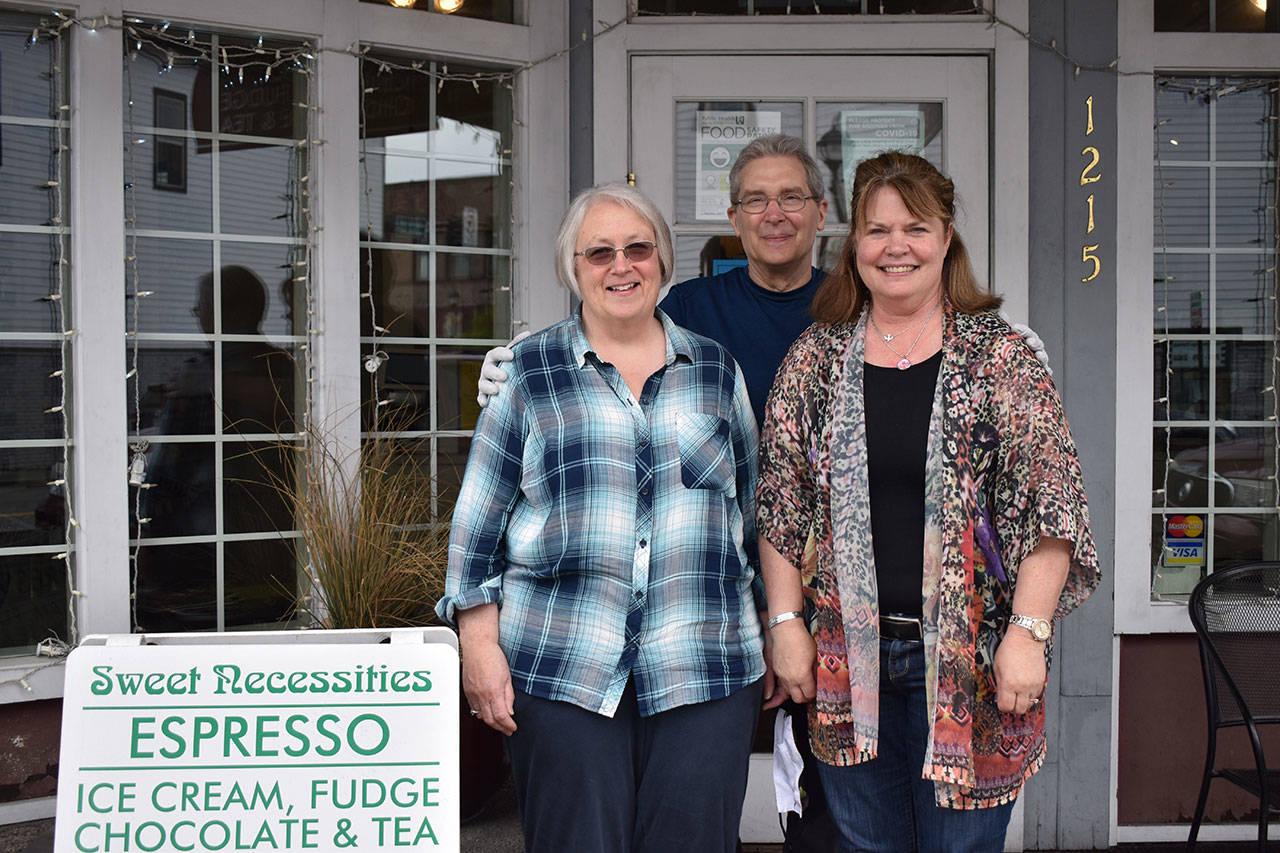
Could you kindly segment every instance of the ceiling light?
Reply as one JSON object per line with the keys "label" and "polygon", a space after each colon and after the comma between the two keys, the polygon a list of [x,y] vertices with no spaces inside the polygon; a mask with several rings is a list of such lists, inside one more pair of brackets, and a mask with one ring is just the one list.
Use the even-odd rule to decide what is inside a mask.
{"label": "ceiling light", "polygon": [[434,0],[435,9],[439,12],[449,14],[456,12],[462,7],[464,0]]}
{"label": "ceiling light", "polygon": [[389,0],[391,5],[398,8],[410,8],[414,6],[417,0]]}

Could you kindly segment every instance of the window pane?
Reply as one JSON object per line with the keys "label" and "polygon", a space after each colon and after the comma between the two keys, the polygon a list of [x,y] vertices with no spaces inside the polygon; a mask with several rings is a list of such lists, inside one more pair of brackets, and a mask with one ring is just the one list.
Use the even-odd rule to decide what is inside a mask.
{"label": "window pane", "polygon": [[489,339],[505,337],[510,326],[510,264],[506,257],[487,255],[437,253],[435,259],[437,302],[437,335],[444,338],[478,338]]}
{"label": "window pane", "polygon": [[430,293],[430,257],[428,253],[402,250],[366,249],[362,251],[362,275],[368,275],[368,266],[372,267],[373,284],[372,289],[374,307],[371,315],[368,299],[361,299],[362,316],[361,331],[365,337],[374,335],[374,321],[385,330],[385,334],[398,337],[428,337],[430,333],[429,303]]}
{"label": "window pane", "polygon": [[1221,506],[1273,507],[1277,505],[1276,483],[1273,476],[1276,471],[1275,430],[1266,428],[1238,428],[1230,430],[1219,430],[1215,446],[1215,464],[1216,480],[1229,486],[1228,500],[1216,502]]}
{"label": "window pane", "polygon": [[[1175,428],[1167,430],[1158,426],[1153,432],[1154,463],[1153,468],[1153,505],[1160,506],[1166,502],[1158,490],[1166,489],[1168,505],[1172,507],[1205,507],[1209,505],[1208,474],[1209,431],[1202,428]],[[1166,482],[1166,460],[1172,458],[1172,464],[1168,466]]]}
{"label": "window pane", "polygon": [[1266,161],[1274,156],[1275,130],[1264,116],[1271,114],[1271,102],[1275,97],[1264,85],[1248,88],[1216,101],[1217,155],[1219,159],[1232,160]]}
{"label": "window pane", "polygon": [[198,630],[212,630],[217,627],[216,610],[216,546],[213,542],[160,546],[144,546],[137,549],[137,630],[151,632],[172,632]]}
{"label": "window pane", "polygon": [[[233,328],[245,328],[257,333],[274,336],[304,336],[306,332],[306,282],[293,280],[306,274],[306,268],[300,263],[305,257],[305,247],[280,243],[253,243],[223,242],[222,247],[224,302],[222,331],[233,332]],[[237,284],[229,282],[233,268],[240,279],[249,279],[250,283],[241,282],[237,287],[249,289],[248,300],[253,303],[254,311],[245,313],[239,321],[234,320],[234,312],[226,303],[236,291]],[[260,283],[264,296],[259,299],[252,286]],[[255,324],[254,317],[260,302],[262,310]]]}
{"label": "window pane", "polygon": [[60,130],[52,127],[29,127],[5,124],[0,129],[3,134],[3,166],[0,170],[0,224],[48,225],[57,213],[57,196],[54,188],[45,188],[45,184],[55,177],[54,164],[50,162],[58,148]]}
{"label": "window pane", "polygon": [[[133,401],[138,393],[142,432],[169,435],[212,435],[215,428],[215,403],[213,395],[214,364],[212,346],[195,343],[140,342],[137,349],[137,373],[128,380],[128,399]],[[136,434],[132,406],[127,415],[130,435]],[[133,352],[127,354],[126,374],[133,364]]]}
{"label": "window pane", "polygon": [[201,285],[202,280],[211,276],[213,267],[213,243],[206,240],[179,240],[149,237],[138,237],[127,242],[127,249],[132,248],[137,260],[126,273],[126,318],[132,330],[134,306],[130,295],[133,291],[132,272],[136,269],[138,290],[150,294],[139,299],[136,308],[138,315],[137,330],[150,333],[211,333],[215,331],[211,314],[212,297],[202,298],[202,291],[211,285]]}
{"label": "window pane", "polygon": [[1218,358],[1216,377],[1216,417],[1225,420],[1261,420],[1272,414],[1273,395],[1270,391],[1263,392],[1263,388],[1270,385],[1273,374],[1272,354],[1273,346],[1271,342],[1257,341],[1230,341],[1217,344]]}
{"label": "window pane", "polygon": [[442,346],[438,348],[436,372],[436,396],[438,405],[437,428],[444,430],[473,430],[480,411],[476,398],[476,388],[486,348],[469,348]]}
{"label": "window pane", "polygon": [[[1208,417],[1208,396],[1209,382],[1208,345],[1202,342],[1190,341],[1173,341],[1168,346],[1168,362],[1172,368],[1172,373],[1167,376],[1168,403],[1156,402],[1154,420],[1202,420]],[[1166,382],[1166,344],[1156,343],[1154,353],[1154,387],[1157,398],[1165,396]]]}
{"label": "window pane", "polygon": [[1155,217],[1154,232],[1157,245],[1182,246],[1207,246],[1210,232],[1209,221],[1209,173],[1207,169],[1164,166],[1157,166],[1155,178]]}
{"label": "window pane", "polygon": [[301,377],[295,349],[278,347],[264,341],[228,341],[221,345],[223,431],[230,433],[290,433],[296,429],[293,413],[301,407],[302,401],[299,396]]}
{"label": "window pane", "polygon": [[295,528],[292,497],[295,481],[295,467],[300,462],[300,452],[285,443],[230,442],[223,445],[223,500],[226,516],[223,529],[232,533],[243,533],[280,530],[286,531]]}
{"label": "window pane", "polygon": [[[437,122],[431,137],[430,150],[437,153],[448,153],[461,144],[485,156],[500,156],[510,145],[511,111],[511,98],[508,90],[502,84],[491,81],[480,81],[474,86],[466,82],[449,82],[439,89],[437,96]],[[450,73],[464,73],[488,70],[450,65]]]}
{"label": "window pane", "polygon": [[305,158],[294,147],[258,146],[245,146],[234,150],[222,152],[219,156],[221,194],[220,230],[224,232],[247,233],[263,236],[290,236],[306,229],[307,217],[301,210],[307,206],[307,198],[294,198],[293,182],[306,172]]}
{"label": "window pane", "polygon": [[1207,160],[1209,156],[1209,115],[1201,99],[1182,88],[1160,83],[1156,86],[1156,111],[1160,118],[1153,137],[1156,145],[1155,156],[1175,160]]}
{"label": "window pane", "polygon": [[297,580],[297,563],[292,544],[280,539],[227,542],[224,547],[226,612],[226,627],[253,628],[290,627],[279,623],[292,612],[296,600]]}
{"label": "window pane", "polygon": [[1274,303],[1268,295],[1274,291],[1275,271],[1267,268],[1275,264],[1274,256],[1243,254],[1219,254],[1216,259],[1216,296],[1217,328],[1220,333],[1262,334],[1271,332],[1274,327]]}
{"label": "window pane", "polygon": [[142,528],[142,539],[182,536],[208,535],[216,532],[215,499],[215,444],[202,442],[165,442],[152,444],[147,454],[146,482],[151,486],[141,492],[141,517],[151,519]]}
{"label": "window pane", "polygon": [[[52,545],[65,542],[65,516],[63,490],[61,486],[50,486],[49,482],[62,477],[63,451],[61,447],[0,449],[0,548]],[[65,571],[64,564],[50,561],[52,570]]]}
{"label": "window pane", "polygon": [[[285,139],[303,139],[306,133],[306,110],[295,103],[302,101],[306,88],[305,78],[301,73],[277,70],[275,75],[266,80],[258,69],[245,69],[243,79],[238,68],[227,69],[220,66],[218,80],[219,131],[224,134]],[[236,45],[253,49],[255,42],[220,35],[218,44],[229,48]],[[296,48],[297,44],[265,40],[262,51]],[[227,140],[220,145],[222,151],[253,144]],[[197,88],[203,82],[207,85],[207,77],[197,81]],[[203,66],[201,74],[208,74]]]}
{"label": "window pane", "polygon": [[675,269],[671,282],[678,282],[697,277],[703,277],[718,274],[736,266],[745,265],[746,257],[740,240],[735,234],[717,235],[678,233],[675,237]]}
{"label": "window pane", "polygon": [[467,162],[438,159],[433,162],[433,173],[436,179],[436,243],[443,245],[470,247],[505,248],[510,245],[510,178],[497,163]]}
{"label": "window pane", "polygon": [[1277,517],[1272,513],[1264,515],[1238,515],[1218,514],[1212,518],[1212,532],[1214,548],[1213,570],[1217,571],[1242,562],[1260,560],[1277,560]]}
{"label": "window pane", "polygon": [[8,377],[7,390],[13,392],[6,404],[0,407],[0,439],[62,439],[63,425],[61,413],[46,411],[60,404],[63,390],[62,378],[51,375],[62,368],[62,353],[60,344],[24,341],[5,341],[0,337],[0,376]]}
{"label": "window pane", "polygon": [[28,655],[34,653],[35,645],[52,634],[66,640],[67,604],[66,570],[63,561],[53,559],[47,554],[0,556],[0,655]]}
{"label": "window pane", "polygon": [[1157,334],[1164,334],[1167,319],[1169,333],[1192,333],[1206,330],[1210,318],[1209,287],[1209,256],[1205,254],[1184,254],[1168,252],[1157,252],[1154,259],[1154,300],[1156,309],[1153,319],[1153,327]]}
{"label": "window pane", "polygon": [[58,241],[65,238],[52,234],[0,233],[0,332],[61,332],[61,309],[57,303],[44,298],[58,290]]}
{"label": "window pane", "polygon": [[49,74],[54,65],[54,45],[50,39],[40,38],[33,44],[28,43],[31,31],[40,21],[37,17],[0,11],[0,110],[5,116],[50,119],[59,118],[59,100]]}
{"label": "window pane", "polygon": [[[198,142],[185,137],[158,135],[135,131],[131,133],[126,131],[126,155],[133,161],[126,164],[126,210],[132,209],[137,228],[151,229],[208,232],[212,230],[212,209],[209,200],[212,189],[212,157],[211,152],[198,150]],[[180,187],[169,179],[170,175],[166,170],[163,181],[157,167],[157,157],[167,158],[166,163],[173,163],[178,150],[185,154],[184,172]]]}
{"label": "window pane", "polygon": [[1218,168],[1217,173],[1216,202],[1217,230],[1217,245],[1224,246],[1258,247],[1272,244],[1274,240],[1276,194],[1273,170],[1248,168]]}
{"label": "window pane", "polygon": [[[380,399],[387,402],[378,409],[379,428],[393,428],[401,430],[430,430],[430,348],[391,344],[382,346],[379,351],[386,357],[374,374],[364,373],[365,381],[362,392],[362,429],[372,429],[373,402],[371,398],[371,383],[376,380]],[[362,360],[372,354],[372,347],[365,344],[362,348]]]}

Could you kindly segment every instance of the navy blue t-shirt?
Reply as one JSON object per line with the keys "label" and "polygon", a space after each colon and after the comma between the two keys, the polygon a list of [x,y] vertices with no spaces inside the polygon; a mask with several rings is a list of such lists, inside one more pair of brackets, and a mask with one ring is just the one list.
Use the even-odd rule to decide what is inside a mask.
{"label": "navy blue t-shirt", "polygon": [[809,309],[814,295],[825,276],[821,270],[813,269],[810,281],[800,288],[781,293],[757,285],[750,278],[744,266],[721,275],[694,279],[674,285],[659,306],[676,324],[716,341],[727,349],[742,369],[758,426],[762,423],[765,405],[777,371],[790,346],[812,322]]}

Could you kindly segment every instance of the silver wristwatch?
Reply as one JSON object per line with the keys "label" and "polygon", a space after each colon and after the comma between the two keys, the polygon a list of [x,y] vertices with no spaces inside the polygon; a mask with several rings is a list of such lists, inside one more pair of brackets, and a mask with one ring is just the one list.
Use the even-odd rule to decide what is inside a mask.
{"label": "silver wristwatch", "polygon": [[1047,641],[1051,635],[1052,629],[1051,623],[1047,620],[1042,618],[1035,618],[1018,614],[1014,614],[1009,617],[1009,624],[1019,626],[1028,630],[1035,639],[1042,642]]}

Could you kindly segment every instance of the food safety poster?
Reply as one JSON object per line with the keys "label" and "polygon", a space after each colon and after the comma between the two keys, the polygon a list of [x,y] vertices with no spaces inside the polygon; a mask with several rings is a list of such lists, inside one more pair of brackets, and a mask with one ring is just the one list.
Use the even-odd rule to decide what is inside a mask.
{"label": "food safety poster", "polygon": [[731,202],[729,187],[729,172],[740,151],[756,137],[781,132],[781,111],[697,111],[696,116],[697,189],[695,216],[697,220],[723,222]]}

